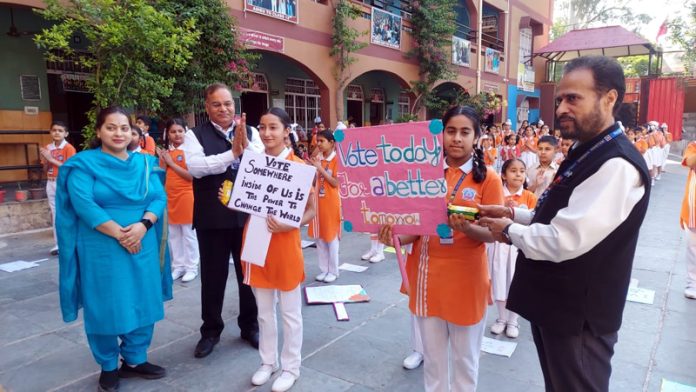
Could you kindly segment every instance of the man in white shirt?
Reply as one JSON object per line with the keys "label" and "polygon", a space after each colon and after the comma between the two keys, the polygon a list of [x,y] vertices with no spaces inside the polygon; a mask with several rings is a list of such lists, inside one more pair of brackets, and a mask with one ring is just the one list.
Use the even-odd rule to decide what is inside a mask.
{"label": "man in white shirt", "polygon": [[508,308],[529,320],[548,391],[607,391],[611,372],[611,359],[621,323],[640,226],[643,221],[649,200],[650,180],[645,162],[615,122],[614,115],[619,110],[625,90],[623,70],[616,60],[600,56],[577,58],[567,64],[556,91],[557,114],[563,138],[578,140],[563,163],[544,197],[540,199],[534,211],[498,206],[481,206],[481,225],[487,226],[498,241],[515,245],[519,250],[516,269],[508,299]]}
{"label": "man in white shirt", "polygon": [[243,151],[247,150],[263,152],[263,145],[256,129],[246,125],[246,117],[243,112],[240,123],[234,124],[235,108],[230,88],[223,84],[213,84],[205,89],[205,107],[210,120],[187,132],[183,146],[189,173],[193,176],[194,204],[193,225],[197,232],[200,253],[202,318],[201,337],[193,354],[199,359],[210,354],[217,343],[224,326],[221,315],[231,253],[233,258],[239,293],[239,311],[238,322],[242,339],[247,340],[253,347],[258,348],[258,327],[256,302],[251,288],[244,284],[240,260],[243,230],[248,215],[229,209],[218,200],[217,191],[225,180],[234,181]]}

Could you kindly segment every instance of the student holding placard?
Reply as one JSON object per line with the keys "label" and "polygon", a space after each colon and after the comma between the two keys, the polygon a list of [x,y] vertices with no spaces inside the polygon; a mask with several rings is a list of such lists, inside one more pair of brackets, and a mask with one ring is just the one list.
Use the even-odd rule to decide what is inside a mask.
{"label": "student holding placard", "polygon": [[321,272],[315,280],[330,283],[338,278],[340,228],[341,214],[340,199],[338,189],[339,182],[336,176],[338,161],[335,150],[335,140],[332,131],[324,130],[317,133],[317,148],[320,154],[312,158],[311,162],[317,169],[317,176],[315,193],[317,209],[317,216],[312,221],[309,227],[309,237],[317,239],[318,261]]}
{"label": "student holding placard", "polygon": [[[283,324],[283,345],[280,357],[282,366],[282,374],[273,382],[272,391],[277,392],[286,391],[292,387],[300,374],[303,327],[301,311],[302,299],[300,283],[304,281],[304,262],[301,244],[300,229],[281,223],[271,215],[267,215],[267,228],[272,234],[265,262],[263,267],[242,260],[244,283],[252,287],[256,300],[258,311],[259,335],[259,348],[262,364],[252,377],[252,384],[259,386],[269,381],[273,373],[279,369],[277,344],[278,336],[276,317],[276,299],[278,300]],[[260,118],[259,133],[267,155],[297,162],[305,162],[293,154],[292,150],[285,145],[285,137],[289,136],[291,120],[284,110],[274,107]],[[313,197],[309,197],[300,225],[306,224],[314,217],[316,212]]]}
{"label": "student holding placard", "polygon": [[[442,237],[401,235],[399,239],[402,244],[414,243],[413,252],[408,256],[406,268],[409,280],[409,308],[417,318],[424,347],[424,379],[426,391],[467,391],[476,389],[480,351],[485,328],[486,311],[490,300],[490,279],[484,242],[493,242],[492,235],[487,229],[473,225],[462,215],[453,214],[449,217],[450,232]],[[443,118],[444,129],[445,177],[447,184],[447,202],[454,206],[475,207],[479,204],[503,204],[502,182],[493,169],[486,167],[482,151],[474,146],[481,133],[479,118],[473,108],[460,106],[450,109]],[[392,227],[387,225],[380,228],[380,240],[392,246]]]}

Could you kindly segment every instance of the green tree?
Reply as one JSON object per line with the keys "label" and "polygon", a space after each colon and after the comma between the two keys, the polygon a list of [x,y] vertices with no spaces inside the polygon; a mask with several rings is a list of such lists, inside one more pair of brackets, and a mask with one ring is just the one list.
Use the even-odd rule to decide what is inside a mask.
{"label": "green tree", "polygon": [[335,59],[334,76],[337,82],[336,97],[336,116],[339,121],[343,119],[343,95],[345,87],[353,77],[350,71],[350,65],[354,63],[357,59],[351,54],[367,46],[369,44],[357,40],[368,32],[362,32],[351,26],[351,22],[360,17],[362,11],[346,0],[337,0],[335,3],[335,13],[332,22],[333,33],[332,34],[332,46],[329,54]]}
{"label": "green tree", "polygon": [[415,0],[412,5],[412,19],[414,48],[410,50],[407,56],[416,59],[419,65],[419,80],[413,81],[411,91],[417,96],[412,110],[415,114],[423,107],[433,111],[441,111],[446,103],[435,95],[433,88],[437,81],[451,79],[456,75],[452,68],[449,51],[452,43],[452,37],[456,30],[455,19],[456,15],[454,7],[458,4],[456,0]]}
{"label": "green tree", "polygon": [[239,39],[239,30],[235,18],[231,16],[225,2],[221,0],[159,0],[161,7],[176,17],[177,23],[183,23],[188,20],[195,20],[196,31],[201,35],[191,49],[192,55],[188,65],[174,74],[175,80],[171,94],[162,100],[161,114],[169,115],[191,113],[193,105],[202,102],[202,91],[211,83],[222,82],[238,90],[244,85],[253,85],[253,75],[250,71],[260,56],[245,49]]}
{"label": "green tree", "polygon": [[614,0],[610,1],[602,0],[560,0],[555,3],[555,22],[551,30],[551,38],[555,39],[569,31],[575,29],[582,29],[611,24],[619,24],[635,31],[639,31],[641,27],[651,21],[652,17],[646,14],[634,12],[633,0]]}
{"label": "green tree", "polygon": [[686,72],[692,75],[696,73],[696,2],[691,2],[688,6],[688,13],[684,16],[680,16],[673,20],[669,23],[670,39],[679,45],[684,51],[682,58]]}
{"label": "green tree", "polygon": [[[648,75],[649,59],[649,55],[645,55],[641,56],[636,56],[624,57],[617,59],[622,66],[626,77],[639,77]],[[657,62],[653,62],[652,67],[653,74],[657,72]]]}
{"label": "green tree", "polygon": [[93,135],[93,128],[98,110],[112,104],[118,104],[127,108],[156,111],[160,108],[163,99],[171,94],[175,79],[173,74],[184,68],[191,57],[191,47],[197,40],[199,33],[195,31],[195,22],[191,18],[177,22],[169,12],[159,10],[146,0],[119,1],[115,0],[45,0],[46,9],[38,11],[43,17],[56,23],[35,36],[36,45],[46,50],[46,56],[49,60],[60,61],[64,55],[72,55],[75,51],[69,46],[74,32],[82,32],[88,41],[88,55],[79,56],[78,62],[93,71],[93,75],[87,82],[87,89],[94,94],[93,108],[88,114],[90,122],[83,131],[88,141]]}

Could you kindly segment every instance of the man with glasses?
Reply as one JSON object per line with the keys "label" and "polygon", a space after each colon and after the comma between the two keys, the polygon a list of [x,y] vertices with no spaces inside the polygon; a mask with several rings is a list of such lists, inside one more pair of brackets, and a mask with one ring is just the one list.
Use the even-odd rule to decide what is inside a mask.
{"label": "man with glasses", "polygon": [[263,152],[264,148],[256,129],[246,125],[246,115],[242,113],[241,121],[235,125],[235,107],[230,88],[223,84],[215,83],[205,89],[205,107],[210,120],[187,132],[183,146],[188,170],[193,177],[194,205],[193,225],[196,230],[200,249],[202,318],[201,337],[195,349],[194,356],[200,358],[210,355],[218,341],[225,324],[221,315],[231,253],[233,258],[239,293],[239,308],[238,325],[241,331],[241,337],[258,349],[258,327],[256,302],[251,288],[244,284],[240,261],[243,229],[248,215],[227,208],[218,201],[217,192],[224,180],[235,180],[243,150]]}

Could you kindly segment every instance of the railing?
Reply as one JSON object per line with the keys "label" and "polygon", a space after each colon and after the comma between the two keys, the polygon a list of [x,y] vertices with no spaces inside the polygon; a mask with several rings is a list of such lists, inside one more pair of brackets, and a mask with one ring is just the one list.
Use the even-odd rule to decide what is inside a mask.
{"label": "railing", "polygon": [[47,73],[76,73],[89,74],[94,71],[90,68],[84,66],[80,60],[80,58],[93,58],[93,56],[90,52],[82,51],[75,51],[70,54],[59,50],[50,52],[61,60],[55,61],[46,61],[46,65]]}
{"label": "railing", "polygon": [[0,130],[0,145],[15,145],[24,147],[25,164],[17,165],[0,165],[0,171],[19,170],[27,170],[27,177],[31,179],[31,172],[35,170],[42,169],[44,165],[38,164],[31,164],[29,156],[29,147],[32,146],[36,149],[37,156],[40,156],[39,147],[39,143],[35,142],[3,142],[1,136],[6,135],[31,135],[48,134],[48,131],[34,130]]}
{"label": "railing", "polygon": [[[455,23],[456,25],[455,35],[459,37],[467,40],[471,42],[474,47],[477,43],[477,40],[479,31],[474,30],[470,27],[460,23]],[[491,34],[483,33],[481,37],[482,42],[482,46],[490,48],[504,53],[504,48],[505,44],[504,41]]]}

